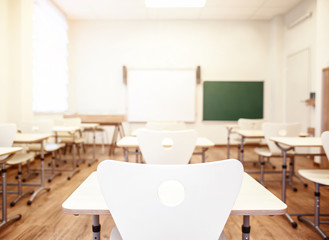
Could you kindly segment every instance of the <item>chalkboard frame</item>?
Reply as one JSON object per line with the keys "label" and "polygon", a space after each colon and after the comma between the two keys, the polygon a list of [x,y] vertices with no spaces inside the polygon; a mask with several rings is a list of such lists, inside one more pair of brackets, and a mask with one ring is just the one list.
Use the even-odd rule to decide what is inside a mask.
{"label": "chalkboard frame", "polygon": [[203,81],[203,121],[236,121],[240,118],[245,118],[258,119],[263,118],[264,96],[264,81]]}

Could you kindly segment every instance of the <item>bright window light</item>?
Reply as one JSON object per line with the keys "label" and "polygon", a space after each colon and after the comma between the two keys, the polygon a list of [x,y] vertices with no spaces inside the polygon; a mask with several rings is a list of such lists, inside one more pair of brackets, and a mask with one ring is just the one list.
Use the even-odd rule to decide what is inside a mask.
{"label": "bright window light", "polygon": [[66,111],[68,108],[68,91],[67,87],[68,83],[68,37],[67,33],[68,27],[67,21],[65,17],[55,6],[50,0],[34,0],[33,43],[33,112],[38,113],[58,113]]}
{"label": "bright window light", "polygon": [[145,0],[145,3],[146,7],[151,8],[200,8],[205,6],[206,0]]}

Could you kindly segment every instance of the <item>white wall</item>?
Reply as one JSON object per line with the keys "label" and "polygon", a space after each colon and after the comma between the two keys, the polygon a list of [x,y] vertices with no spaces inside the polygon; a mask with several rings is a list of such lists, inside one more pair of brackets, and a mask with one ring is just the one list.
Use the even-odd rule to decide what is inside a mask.
{"label": "white wall", "polygon": [[23,119],[27,119],[33,117],[32,108],[32,22],[33,0],[10,0],[5,1],[1,1],[0,8],[0,34],[1,38],[0,47],[1,52],[0,63],[1,84],[0,119],[1,122],[18,122]]}
{"label": "white wall", "polygon": [[[304,89],[305,92],[316,92],[316,72],[315,68],[316,64],[316,30],[317,22],[316,0],[304,0],[287,14],[285,15],[283,27],[284,27],[284,47],[283,70],[283,95],[282,120],[286,121],[288,117],[285,109],[286,103],[293,100],[295,96],[298,96],[298,93],[290,91],[286,89],[287,83],[290,80],[288,74],[291,73],[289,66],[289,61],[297,55],[303,54],[309,58],[307,66],[298,66],[301,68],[309,68],[304,72],[309,72],[307,77],[308,79],[307,91]],[[306,106],[306,103],[300,103],[300,108],[304,108],[303,112],[304,112],[303,116],[299,116],[302,122],[302,125],[305,125],[303,131],[306,131],[306,127],[314,127],[317,131],[319,127],[315,122],[315,108],[310,106]],[[299,19],[307,13],[311,13],[312,15],[304,20],[296,24],[293,24]],[[308,98],[310,94],[307,94],[303,99],[299,99],[299,102]],[[297,85],[294,91],[298,91]],[[288,91],[286,96],[285,91]]]}
{"label": "white wall", "polygon": [[322,85],[323,87],[322,70],[324,68],[329,67],[329,30],[328,32],[329,26],[329,0],[317,0],[317,17],[316,40],[317,47],[316,52],[316,77],[315,88],[317,96],[316,101],[316,125],[319,126],[316,130],[317,134],[320,134],[322,130],[322,100],[323,102],[322,95]]}
{"label": "white wall", "polygon": [[3,123],[8,121],[8,96],[9,92],[8,69],[8,29],[9,25],[8,20],[8,1],[10,0],[4,0],[0,1],[0,37],[0,74],[0,119]]}
{"label": "white wall", "polygon": [[[176,68],[201,66],[202,80],[267,80],[267,76],[269,48],[269,22],[261,21],[106,21],[78,20],[69,22],[70,27],[69,32],[69,63],[70,69],[69,100],[70,112],[89,112],[115,114],[126,114],[126,87],[122,81],[122,66],[125,65],[129,68]],[[193,127],[199,131],[199,135],[208,137],[217,144],[226,144],[226,132],[225,125],[229,122],[202,122],[202,83],[197,88],[197,120]],[[139,126],[135,124],[127,124],[128,131]],[[269,109],[265,105],[265,117]]]}

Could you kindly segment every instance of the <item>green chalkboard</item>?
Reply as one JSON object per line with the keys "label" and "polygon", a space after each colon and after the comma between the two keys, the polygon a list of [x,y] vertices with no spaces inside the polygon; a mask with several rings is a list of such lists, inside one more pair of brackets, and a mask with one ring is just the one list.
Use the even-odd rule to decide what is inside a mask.
{"label": "green chalkboard", "polygon": [[251,119],[263,118],[263,92],[264,85],[263,81],[205,81],[203,84],[203,120],[207,120],[214,121],[218,120],[227,121],[234,121],[240,118],[253,118]]}

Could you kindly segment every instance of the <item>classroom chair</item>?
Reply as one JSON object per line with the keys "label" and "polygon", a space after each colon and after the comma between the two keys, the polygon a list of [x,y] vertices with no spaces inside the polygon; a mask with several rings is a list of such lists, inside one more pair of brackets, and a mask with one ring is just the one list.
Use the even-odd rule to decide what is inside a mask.
{"label": "classroom chair", "polygon": [[197,137],[197,132],[192,129],[173,131],[160,130],[142,129],[137,133],[137,137],[142,155],[146,163],[151,164],[187,164],[190,160],[196,145]]}
{"label": "classroom chair", "polygon": [[[74,132],[73,134],[68,132],[60,132],[56,137],[60,139],[61,143],[65,143],[65,152],[64,152],[66,155],[67,148],[70,147],[71,149],[75,146],[77,149],[78,156],[79,160],[77,165],[82,162],[81,154],[81,150],[85,150],[84,142],[85,144],[85,140],[82,134],[82,130],[81,129],[79,130]],[[54,121],[54,125],[57,126],[75,127],[80,128],[81,126],[81,119],[79,118],[65,118],[61,119],[55,119]]]}
{"label": "classroom chair", "polygon": [[[48,182],[50,182],[56,177],[61,175],[61,172],[55,170],[56,165],[56,160],[61,161],[61,148],[65,147],[64,146],[64,145],[65,144],[56,142],[55,138],[53,137],[47,139],[46,143],[44,145],[44,149],[45,153],[51,153],[52,157],[49,166],[51,166],[50,170],[52,175],[48,178]],[[24,121],[20,123],[19,127],[22,133],[31,133],[29,134],[38,133],[53,134],[53,127],[54,125],[53,120],[49,119],[42,119],[44,120],[30,121]],[[29,150],[40,154],[41,148],[40,144],[29,144],[28,146]]]}
{"label": "classroom chair", "polygon": [[[22,165],[26,165],[29,162],[34,160],[34,153],[27,153],[26,149],[24,149],[24,150],[17,153],[12,156],[6,163],[7,166],[14,166],[18,168],[17,179],[17,185],[16,183],[14,184],[18,187],[17,191],[10,191],[4,192],[1,194],[13,193],[17,194],[17,196],[9,205],[13,206],[23,197],[29,194],[33,194],[33,191],[22,192]],[[12,147],[15,136],[17,132],[17,128],[16,124],[12,123],[8,123],[4,124],[0,124],[0,146],[3,147]],[[2,157],[0,157],[0,160],[6,158],[6,156]]]}
{"label": "classroom chair", "polygon": [[[262,128],[262,124],[266,121],[263,119],[255,119],[239,118],[237,122],[238,128],[238,129],[243,130],[261,130]],[[264,144],[263,143],[262,139],[248,139],[248,138],[244,140],[244,144],[247,145],[249,144],[258,145]],[[241,136],[237,136],[235,139],[238,143],[238,159],[240,159],[240,150]],[[273,166],[270,162],[268,163],[272,166]]]}
{"label": "classroom chair", "polygon": [[[314,214],[298,214],[298,221],[305,222],[311,225],[321,236],[324,240],[329,240],[329,238],[323,231],[320,227],[320,224],[325,223],[329,223],[328,221],[324,222],[325,221],[320,221],[320,216],[329,216],[329,214],[320,214],[320,186],[329,186],[329,169],[302,169],[298,171],[301,176],[315,184],[314,201]],[[328,160],[329,158],[329,131],[321,133],[322,143]],[[304,216],[314,216],[314,222],[307,218]]]}
{"label": "classroom chair", "polygon": [[222,161],[194,164],[168,165],[140,164],[123,162],[111,160],[105,160],[98,165],[97,172],[100,188],[106,203],[116,224],[111,233],[110,240],[180,240],[184,239],[195,240],[225,239],[225,235],[221,234],[240,190],[243,176],[243,165],[237,160],[231,159]]}
{"label": "classroom chair", "polygon": [[184,122],[175,121],[171,121],[167,120],[169,121],[148,121],[145,126],[147,129],[160,130],[181,130],[186,129],[186,126]]}
{"label": "classroom chair", "polygon": [[[265,159],[276,158],[282,159],[282,151],[276,146],[274,142],[269,139],[272,137],[298,137],[301,130],[301,123],[281,123],[267,122],[262,124],[262,128],[264,133],[264,137],[268,147],[262,148],[254,148],[255,152],[258,154],[260,163],[260,182],[264,185],[264,178],[265,170],[264,172]],[[301,180],[304,185],[305,183],[300,177],[295,174],[294,169],[294,151],[288,151],[288,157],[290,158],[289,179],[289,184],[295,192],[298,189],[294,187],[292,181],[292,177],[294,176]],[[282,171],[266,171],[266,173],[282,173]]]}

